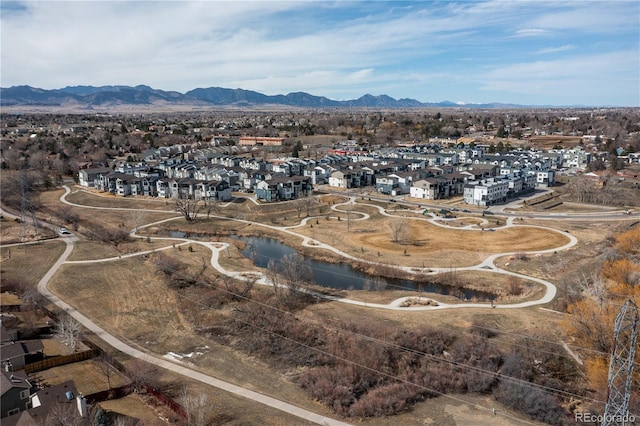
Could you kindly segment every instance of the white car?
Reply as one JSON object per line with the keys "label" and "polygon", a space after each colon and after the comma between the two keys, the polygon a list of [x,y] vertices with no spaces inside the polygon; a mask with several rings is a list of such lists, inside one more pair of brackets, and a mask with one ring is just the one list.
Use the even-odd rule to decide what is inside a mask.
{"label": "white car", "polygon": [[59,228],[58,233],[62,236],[69,236],[73,234],[68,230],[66,228],[62,227],[63,228]]}

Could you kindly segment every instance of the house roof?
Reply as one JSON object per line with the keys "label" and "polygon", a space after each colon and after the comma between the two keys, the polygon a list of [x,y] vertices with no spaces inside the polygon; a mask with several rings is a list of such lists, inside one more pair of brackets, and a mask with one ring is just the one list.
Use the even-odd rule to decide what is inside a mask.
{"label": "house roof", "polygon": [[[64,410],[79,415],[77,405],[76,397],[78,393],[73,380],[58,385],[42,389],[36,392],[32,397],[31,402],[36,406],[13,416],[10,416],[2,419],[2,425],[20,426],[44,424],[49,414],[56,406],[58,410]],[[74,424],[81,426],[92,424],[88,419],[81,419],[82,421]]]}
{"label": "house roof", "polygon": [[3,418],[2,423],[3,426],[39,426],[40,423],[34,418],[28,410],[26,410],[14,415]]}
{"label": "house roof", "polygon": [[32,385],[28,382],[26,373],[24,371],[8,372],[2,371],[0,375],[0,385],[1,395],[3,395],[10,390],[15,388],[24,389],[30,389]]}
{"label": "house roof", "polygon": [[89,168],[81,170],[79,171],[88,174],[96,174],[112,172],[113,171],[111,168],[107,167],[100,167],[96,168]]}
{"label": "house roof", "polygon": [[16,339],[17,333],[17,329],[12,328],[8,328],[3,325],[1,326],[0,327],[0,342],[4,343],[6,342],[10,342],[14,340],[18,340]]}
{"label": "house roof", "polygon": [[33,354],[40,351],[44,351],[44,347],[41,340],[32,340],[28,341],[21,341],[4,344],[0,347],[0,358],[2,361],[14,359],[23,356],[27,354]]}

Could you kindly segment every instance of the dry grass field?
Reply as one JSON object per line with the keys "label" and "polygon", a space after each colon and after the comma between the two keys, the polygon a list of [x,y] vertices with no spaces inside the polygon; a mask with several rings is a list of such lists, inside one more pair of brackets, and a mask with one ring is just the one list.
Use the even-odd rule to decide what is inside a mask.
{"label": "dry grass field", "polygon": [[128,254],[144,251],[161,249],[165,247],[172,247],[173,244],[179,244],[184,242],[176,240],[165,240],[161,241],[131,238],[128,242],[120,243],[116,246],[112,244],[106,244],[102,242],[87,240],[81,240],[75,243],[73,251],[68,260],[71,261],[92,260],[108,258],[114,258]]}
{"label": "dry grass field", "polygon": [[[147,199],[138,200],[133,198],[125,198],[82,191],[71,194],[67,197],[68,201],[87,206],[102,207],[97,209],[68,206],[61,203],[59,199],[64,192],[62,189],[43,193],[40,198],[43,214],[47,220],[60,226],[66,226],[73,231],[78,230],[81,234],[97,226],[112,229],[121,227],[129,230],[148,223],[180,216],[177,212],[173,211],[176,206],[172,203],[166,206],[164,201],[160,202]],[[76,217],[75,226],[62,220],[62,213],[66,211],[71,211]],[[117,208],[126,210],[109,210],[105,208]],[[150,209],[155,211],[142,211],[136,209]]]}
{"label": "dry grass field", "polygon": [[551,135],[547,136],[534,136],[528,139],[527,138],[527,143],[531,148],[540,149],[546,151],[552,149],[557,145],[559,145],[566,149],[572,148],[578,146],[582,139],[581,137],[577,136],[568,136]]}
{"label": "dry grass field", "polygon": [[72,188],[72,193],[67,196],[67,201],[77,204],[96,207],[122,208],[167,211],[172,211],[174,206],[173,202],[166,200],[154,198],[140,197],[119,197],[112,194],[89,190],[80,189],[79,185]]}
{"label": "dry grass field", "polygon": [[17,221],[6,217],[0,218],[0,242],[3,244],[8,244],[24,242],[37,241],[56,237],[56,234],[51,229],[39,227],[38,229],[30,225],[23,226]]}
{"label": "dry grass field", "polygon": [[[300,392],[298,387],[265,364],[254,358],[234,351],[197,334],[184,315],[195,315],[203,321],[218,314],[208,312],[206,308],[198,306],[198,300],[179,301],[176,293],[170,290],[147,259],[140,258],[91,265],[66,265],[50,285],[51,290],[113,334],[146,348],[156,355],[162,356],[170,352],[178,354],[200,353],[184,359],[200,370],[222,379],[290,401],[297,401],[298,405],[317,411],[319,407]],[[174,254],[183,261],[198,265],[211,254],[196,245],[193,252],[175,250]]]}
{"label": "dry grass field", "polygon": [[367,260],[391,264],[418,267],[453,267],[470,266],[478,263],[491,254],[503,252],[535,251],[549,249],[566,244],[570,240],[562,234],[544,229],[518,226],[489,232],[442,228],[422,220],[413,220],[408,222],[407,237],[405,241],[393,242],[389,223],[394,220],[373,213],[371,219],[366,221],[348,220],[341,217],[340,221],[334,219],[313,221],[304,227],[296,228],[295,231],[331,245],[353,256]]}
{"label": "dry grass field", "polygon": [[[149,261],[141,257],[111,262],[92,264],[64,265],[57,276],[49,285],[49,289],[69,302],[82,312],[87,312],[105,328],[115,333],[121,333],[133,340],[179,341],[181,335],[190,330],[183,319],[178,308],[179,304],[172,293],[167,290],[166,286]],[[163,324],[159,331],[158,324]]]}
{"label": "dry grass field", "polygon": [[110,382],[111,388],[116,388],[130,383],[129,379],[121,373],[114,369],[110,369],[109,382],[107,376],[101,372],[100,361],[95,358],[90,360],[82,361],[47,369],[36,374],[37,378],[44,384],[52,386],[62,383],[72,378],[79,393],[85,395],[89,395],[98,392],[108,390]]}
{"label": "dry grass field", "polygon": [[0,254],[2,260],[0,263],[0,273],[3,283],[18,280],[35,286],[61,255],[64,251],[66,246],[64,242],[59,239],[55,239],[45,241],[41,243],[10,247],[2,247]]}
{"label": "dry grass field", "polygon": [[[226,308],[214,310],[206,306],[199,289],[177,292],[171,289],[153,262],[154,254],[100,263],[64,265],[49,286],[52,291],[112,333],[159,356],[172,352],[183,355],[182,361],[203,372],[331,416],[330,410],[311,400],[293,381],[296,372],[283,370],[262,360],[220,344],[196,328],[227,319]],[[548,249],[566,244],[569,240],[561,233],[525,226],[487,232],[447,229],[407,217],[408,237],[401,243],[391,242],[390,219],[379,214],[375,207],[358,204],[350,208],[371,214],[370,220],[359,221],[360,214],[331,211],[330,205],[343,201],[342,197],[327,196],[309,213],[319,216],[294,231],[327,243],[356,257],[397,265],[446,268],[476,264],[490,254]],[[535,308],[512,310],[469,309],[442,311],[399,311],[377,310],[333,302],[311,304],[295,314],[300,318],[321,323],[359,324],[363,321],[403,329],[416,329],[426,324],[444,328],[462,336],[473,324],[497,330],[498,335],[491,340],[506,351],[525,333],[537,333],[554,340],[561,337],[560,322],[562,315]],[[176,215],[170,203],[76,192],[69,199],[99,207],[145,208],[159,211],[142,213],[72,208],[79,217],[78,241],[70,260],[97,259],[168,246],[173,243],[142,239],[113,245],[85,239],[82,230],[94,225],[129,228]],[[526,220],[523,224],[550,226],[568,230],[582,241],[574,250],[556,255],[532,256],[526,260],[503,258],[497,262],[501,267],[554,280],[558,277],[547,266],[567,257],[568,262],[586,262],[617,225],[613,223],[602,225]],[[274,425],[305,424],[299,420],[241,398],[196,384],[165,371],[165,379],[188,385],[190,392],[205,392],[211,396],[211,412],[217,424],[257,424]],[[497,417],[450,398],[437,398],[416,405],[413,410],[394,417],[359,421],[369,425],[425,424],[510,424]],[[179,219],[142,230],[152,236],[168,236],[170,231],[182,231],[207,241],[230,240],[228,235],[269,234],[309,254],[310,248],[300,248],[301,238],[262,227],[225,219],[212,218],[189,223]],[[2,276],[23,276],[34,285],[65,249],[62,241],[52,240],[44,244],[11,249],[11,259],[2,247]],[[234,218],[257,219],[266,224],[300,224],[293,204],[258,205],[244,199],[225,208],[224,214]],[[472,288],[504,292],[508,277],[459,271],[454,278]],[[193,244],[192,249],[172,247],[165,252],[195,269],[209,262],[211,253],[201,245]],[[396,290],[381,292],[345,291],[344,296],[373,303],[386,303],[410,293]],[[136,408],[140,401],[126,399],[104,408],[151,420],[154,410]],[[246,270],[253,266],[239,253],[237,244],[221,255],[221,264],[232,270]],[[50,191],[41,197],[42,205],[51,212],[63,208],[59,201],[60,191]],[[499,405],[480,396],[465,395],[457,397],[501,410]],[[534,286],[518,300],[527,300],[540,295],[540,287]],[[397,214],[420,217],[412,213],[399,211],[398,206],[381,203],[386,207],[393,207]],[[481,219],[459,219],[456,227],[476,222]],[[209,265],[205,273],[214,281],[217,275]],[[252,290],[261,294],[273,291],[268,286]],[[456,299],[437,296],[445,303]],[[94,386],[100,377],[94,374]]]}
{"label": "dry grass field", "polygon": [[141,424],[153,426],[158,425],[164,425],[169,424],[162,418],[166,419],[168,415],[165,411],[169,409],[161,407],[155,407],[151,405],[153,401],[146,400],[141,396],[137,394],[132,394],[121,398],[102,402],[98,404],[103,410],[124,415],[137,419]]}

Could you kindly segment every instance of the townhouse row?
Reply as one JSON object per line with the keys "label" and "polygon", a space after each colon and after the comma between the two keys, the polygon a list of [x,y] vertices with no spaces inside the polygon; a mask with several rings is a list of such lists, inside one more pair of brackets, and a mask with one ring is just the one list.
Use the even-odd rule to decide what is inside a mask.
{"label": "townhouse row", "polygon": [[255,193],[257,199],[269,202],[294,199],[309,194],[315,186],[326,184],[330,187],[347,189],[369,187],[379,193],[393,196],[406,194],[418,199],[440,199],[462,195],[468,204],[489,205],[531,191],[535,188],[553,186],[555,179],[555,169],[562,163],[562,156],[542,153],[520,152],[497,155],[483,155],[480,150],[472,150],[464,155],[465,161],[461,162],[457,152],[441,153],[427,153],[395,151],[386,153],[359,153],[347,155],[328,155],[318,160],[293,158],[267,161],[259,158],[231,155],[212,149],[185,149],[175,150],[160,148],[144,156],[144,161],[134,164],[124,162],[108,167],[81,169],[77,175],[80,185],[123,196],[148,196],[164,198],[185,198],[229,201],[234,190]]}

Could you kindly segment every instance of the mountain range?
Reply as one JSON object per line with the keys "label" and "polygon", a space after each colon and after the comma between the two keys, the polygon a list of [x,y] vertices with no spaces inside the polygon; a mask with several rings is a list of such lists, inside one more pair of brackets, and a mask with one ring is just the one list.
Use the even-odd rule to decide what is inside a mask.
{"label": "mountain range", "polygon": [[486,108],[517,108],[521,105],[493,103],[485,104],[459,104],[448,101],[433,103],[426,103],[413,99],[395,99],[386,95],[375,96],[367,94],[357,99],[347,100],[335,100],[322,96],[316,96],[303,92],[296,92],[285,95],[266,95],[255,91],[215,87],[194,89],[184,93],[154,89],[146,85],[130,86],[70,86],[59,89],[46,90],[23,85],[0,89],[0,105],[5,107],[14,106],[69,107],[92,109],[125,106],[160,106],[225,107],[249,108],[272,105],[299,108],[406,108],[443,107]]}

